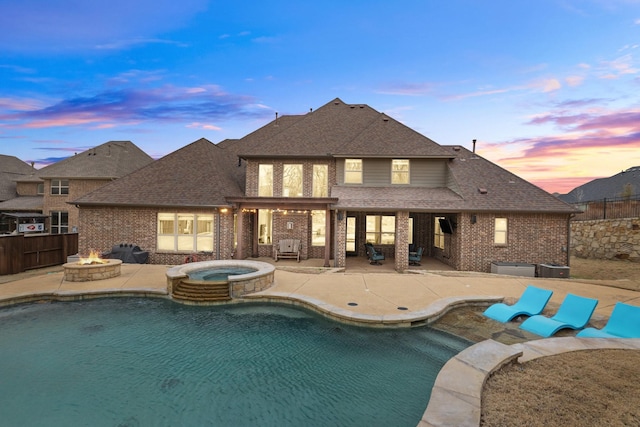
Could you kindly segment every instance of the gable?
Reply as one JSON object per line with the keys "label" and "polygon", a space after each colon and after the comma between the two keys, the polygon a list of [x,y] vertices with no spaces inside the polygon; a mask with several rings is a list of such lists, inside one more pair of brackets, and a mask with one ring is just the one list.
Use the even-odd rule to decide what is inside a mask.
{"label": "gable", "polygon": [[39,170],[37,175],[42,179],[60,178],[111,179],[123,176],[151,163],[153,159],[130,141],[111,141],[65,159]]}
{"label": "gable", "polygon": [[413,157],[452,157],[450,152],[428,138],[364,104],[346,104],[337,98],[315,111],[310,112],[302,116],[294,116],[275,120],[256,133],[250,134],[239,152],[242,157],[271,157],[282,156],[316,158],[321,157],[347,157],[351,156],[364,157],[398,156]]}
{"label": "gable", "polygon": [[225,196],[241,196],[243,193],[234,173],[237,164],[234,153],[219,147],[205,139],[200,139],[128,175],[102,187],[74,201],[78,205],[117,205],[175,207],[205,207],[228,206]]}

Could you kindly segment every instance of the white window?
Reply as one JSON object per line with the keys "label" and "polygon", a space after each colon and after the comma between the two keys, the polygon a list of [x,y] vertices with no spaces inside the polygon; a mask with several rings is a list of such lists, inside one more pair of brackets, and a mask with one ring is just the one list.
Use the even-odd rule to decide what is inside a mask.
{"label": "white window", "polygon": [[302,164],[283,164],[283,197],[303,197],[303,168]]}
{"label": "white window", "polygon": [[345,171],[344,182],[347,184],[362,184],[363,180],[363,168],[362,159],[345,159]]}
{"label": "white window", "polygon": [[158,213],[158,232],[157,239],[158,250],[185,252],[213,252],[213,215],[202,215],[178,213]]}
{"label": "white window", "polygon": [[312,226],[312,246],[325,246],[326,221],[326,211],[322,210],[311,210]]}
{"label": "white window", "polygon": [[258,238],[259,240],[259,244],[271,244],[272,240],[272,211],[267,209],[259,209],[258,212],[258,228],[259,234]]}
{"label": "white window", "polygon": [[507,240],[508,224],[507,218],[495,218],[494,240],[494,244],[503,245],[507,244]]}
{"label": "white window", "polygon": [[435,217],[434,220],[434,246],[443,250],[444,250],[445,242],[445,237],[443,232],[440,226],[440,219],[444,219],[444,217]]}
{"label": "white window", "polygon": [[410,184],[409,165],[409,160],[405,159],[392,159],[392,169],[391,180],[392,184]]}
{"label": "white window", "polygon": [[267,164],[259,164],[258,191],[258,196],[263,197],[273,197],[273,165]]}
{"label": "white window", "polygon": [[313,197],[328,197],[328,165],[313,165]]}
{"label": "white window", "polygon": [[395,216],[366,215],[366,242],[374,244],[392,245],[395,241]]}
{"label": "white window", "polygon": [[69,181],[67,180],[57,179],[53,179],[51,182],[51,195],[68,195],[69,193]]}
{"label": "white window", "polygon": [[60,211],[52,211],[50,214],[51,230],[51,234],[61,234],[68,233],[68,212]]}

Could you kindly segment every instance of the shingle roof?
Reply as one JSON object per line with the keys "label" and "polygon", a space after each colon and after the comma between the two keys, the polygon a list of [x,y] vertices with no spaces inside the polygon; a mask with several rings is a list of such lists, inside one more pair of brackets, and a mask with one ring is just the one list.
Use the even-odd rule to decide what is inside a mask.
{"label": "shingle roof", "polygon": [[38,170],[38,176],[46,179],[59,178],[110,179],[124,176],[152,162],[152,158],[130,141],[111,141]]}
{"label": "shingle roof", "polygon": [[574,203],[599,200],[606,198],[613,198],[627,196],[636,196],[640,195],[640,166],[630,168],[610,177],[596,179],[577,187],[565,195],[560,195],[559,198],[569,203]]}
{"label": "shingle roof", "polygon": [[578,212],[576,209],[536,186],[491,162],[462,147],[456,146],[446,147],[456,153],[457,157],[448,163],[452,179],[455,180],[455,189],[465,201],[465,210],[484,211],[538,212],[546,212],[569,213]]}
{"label": "shingle roof", "polygon": [[224,196],[242,196],[243,192],[238,183],[234,171],[237,164],[237,158],[233,152],[219,147],[205,139],[200,139],[124,177],[114,181],[72,202],[79,205],[119,205],[173,207],[199,207],[228,206]]}
{"label": "shingle roof", "polygon": [[365,157],[390,156],[403,157],[452,157],[451,153],[433,141],[382,113],[378,112],[367,105],[357,104],[347,104],[337,98],[314,111],[300,116],[284,116],[273,121],[262,128],[240,140],[241,148],[237,151],[241,157],[323,157],[327,156],[340,157],[352,156]]}
{"label": "shingle roof", "polygon": [[382,211],[411,210],[416,211],[458,211],[465,207],[465,202],[459,195],[447,188],[398,187],[333,186],[331,190],[331,197],[339,198],[339,202],[332,206],[336,209],[368,209]]}
{"label": "shingle roof", "polygon": [[42,211],[43,207],[43,196],[19,196],[0,203],[0,211]]}
{"label": "shingle roof", "polygon": [[17,197],[16,188],[16,181],[29,176],[36,170],[23,161],[14,156],[0,155],[0,201],[11,199]]}

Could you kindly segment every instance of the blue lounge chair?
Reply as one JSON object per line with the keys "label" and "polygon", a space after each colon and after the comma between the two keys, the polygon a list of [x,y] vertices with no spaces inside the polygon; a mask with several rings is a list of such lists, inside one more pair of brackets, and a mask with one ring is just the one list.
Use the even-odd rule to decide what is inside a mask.
{"label": "blue lounge chair", "polygon": [[420,266],[420,262],[423,254],[424,249],[423,247],[419,247],[416,253],[410,252],[409,255],[409,265]]}
{"label": "blue lounge chair", "polygon": [[365,246],[368,260],[369,260],[370,264],[381,265],[380,261],[385,259],[385,255],[380,252],[376,250],[372,244],[366,242]]}
{"label": "blue lounge chair", "polygon": [[576,336],[587,338],[640,338],[640,307],[618,302],[615,306],[607,323],[602,329],[591,328],[587,328],[579,332]]}
{"label": "blue lounge chair", "polygon": [[540,315],[533,316],[524,321],[520,326],[520,328],[544,337],[549,337],[555,334],[558,330],[567,328],[576,329],[581,329],[586,326],[598,303],[598,300],[575,295],[568,293],[554,316],[550,318]]}
{"label": "blue lounge chair", "polygon": [[502,303],[497,303],[492,305],[485,310],[483,314],[488,317],[501,322],[507,322],[516,317],[521,315],[532,316],[540,314],[548,302],[552,295],[553,291],[544,289],[529,285],[525,290],[519,300],[514,305],[509,305]]}

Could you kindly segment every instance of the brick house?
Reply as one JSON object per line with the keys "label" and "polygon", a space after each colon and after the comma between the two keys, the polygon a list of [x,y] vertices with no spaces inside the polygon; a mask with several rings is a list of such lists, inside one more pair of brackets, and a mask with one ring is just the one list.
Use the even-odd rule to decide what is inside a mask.
{"label": "brick house", "polygon": [[[0,234],[4,234],[12,232],[16,227],[16,221],[20,222],[28,215],[36,215],[40,213],[41,207],[41,198],[35,197],[30,197],[20,198],[22,189],[18,183],[18,181],[29,179],[33,174],[36,169],[14,156],[0,155]],[[34,186],[32,195],[36,197]]]}
{"label": "brick house", "polygon": [[274,245],[282,239],[300,239],[302,258],[323,258],[325,266],[347,267],[348,256],[365,256],[365,242],[373,243],[400,272],[407,269],[410,248],[423,247],[425,257],[433,257],[459,270],[490,271],[491,261],[568,264],[569,218],[575,211],[571,206],[461,146],[443,146],[364,104],[349,104],[337,99],[308,114],[282,116],[240,139],[213,144],[202,138],[139,170],[72,201],[79,208],[80,251],[104,250],[119,242],[132,242],[150,251],[151,263],[178,264],[193,256],[200,260],[273,256]]}
{"label": "brick house", "polygon": [[78,231],[79,208],[69,201],[81,196],[153,162],[152,158],[130,141],[111,141],[38,170],[29,167],[30,173],[15,178],[17,197],[7,201],[1,206],[0,210],[14,211],[11,215],[27,216],[35,212],[39,212],[40,221],[45,221],[44,232],[55,234]]}

